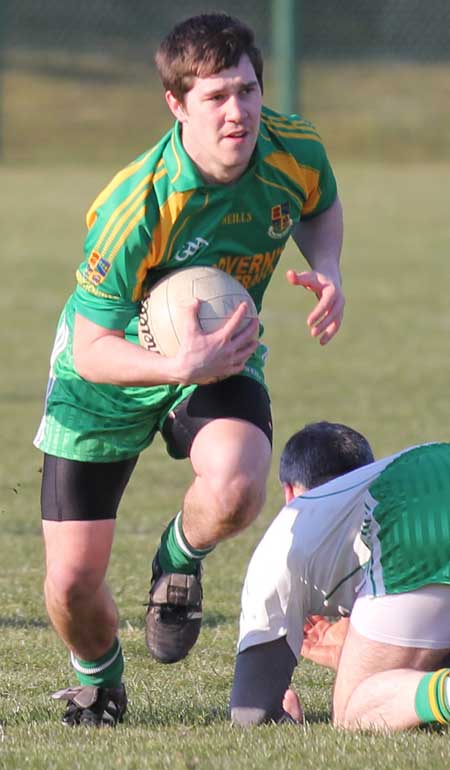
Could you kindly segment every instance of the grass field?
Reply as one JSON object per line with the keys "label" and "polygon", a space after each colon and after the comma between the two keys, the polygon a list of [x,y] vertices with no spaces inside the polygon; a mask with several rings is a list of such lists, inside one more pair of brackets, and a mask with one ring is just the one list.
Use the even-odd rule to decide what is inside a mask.
{"label": "grass field", "polygon": [[[58,726],[59,707],[50,702],[50,692],[71,682],[67,655],[48,626],[42,599],[42,549],[39,520],[40,455],[30,445],[41,411],[49,351],[60,304],[71,287],[83,233],[83,213],[86,205],[105,180],[105,169],[19,169],[4,167],[1,174],[8,197],[1,214],[5,258],[1,291],[3,375],[0,385],[0,406],[4,440],[0,468],[2,552],[0,628],[0,767],[35,770],[65,767],[109,767],[111,752],[121,768],[156,768],[216,770],[295,768],[443,768],[448,766],[447,732],[423,730],[394,737],[340,734],[327,725],[330,675],[308,663],[301,666],[295,676],[305,702],[307,723],[304,729],[266,727],[243,734],[229,726],[225,715],[232,674],[241,582],[250,552],[281,502],[274,462],[266,507],[257,523],[238,538],[222,545],[208,560],[205,579],[206,619],[199,643],[187,661],[172,667],[160,667],[147,658],[143,636],[143,612],[151,557],[164,523],[177,509],[190,475],[188,463],[169,461],[159,441],[143,455],[122,506],[109,578],[120,606],[131,708],[125,725],[113,733],[75,733]],[[285,284],[284,271],[298,259],[289,250],[270,289],[263,318],[271,351],[268,368],[275,420],[275,457],[294,428],[321,417],[350,423],[370,436],[378,456],[423,440],[448,439],[448,304],[450,224],[446,197],[439,192],[450,188],[450,164],[380,165],[341,162],[336,165],[346,211],[345,284],[348,301],[345,326],[333,344],[323,350],[308,337],[303,322],[310,304],[310,296]]]}
{"label": "grass field", "polygon": [[[336,103],[335,165],[346,214],[346,237],[343,263],[347,304],[345,323],[337,339],[324,350],[307,336],[304,320],[311,305],[311,296],[286,284],[284,270],[300,262],[292,249],[288,249],[268,293],[263,315],[270,351],[268,370],[275,422],[274,463],[270,477],[267,504],[255,525],[237,538],[220,546],[207,560],[205,576],[205,623],[197,646],[185,662],[169,667],[158,666],[147,657],[143,635],[143,619],[151,559],[163,526],[177,509],[190,476],[188,463],[169,461],[159,440],[142,456],[121,508],[109,578],[120,609],[130,707],[126,723],[115,731],[69,731],[57,724],[61,707],[51,702],[50,693],[73,682],[66,653],[48,625],[42,598],[43,560],[39,515],[40,454],[30,445],[41,413],[51,343],[60,307],[72,287],[84,233],[84,212],[90,201],[117,168],[109,149],[96,166],[80,161],[88,144],[71,149],[78,127],[62,127],[68,157],[61,152],[64,142],[52,130],[52,115],[36,116],[32,103],[15,136],[9,135],[10,160],[0,168],[4,194],[0,217],[3,251],[0,305],[2,317],[0,415],[3,434],[0,468],[1,575],[0,580],[0,766],[9,770],[47,770],[120,767],[124,770],[354,770],[408,770],[419,768],[442,770],[448,767],[448,730],[425,729],[390,737],[369,734],[345,735],[328,726],[331,674],[309,663],[300,665],[294,679],[305,704],[306,724],[303,728],[269,726],[244,732],[232,728],[227,721],[227,705],[232,676],[241,584],[250,553],[282,501],[275,469],[281,446],[297,426],[321,418],[346,422],[367,434],[378,457],[423,440],[448,440],[449,333],[448,287],[450,283],[448,192],[450,185],[450,163],[438,159],[446,154],[422,147],[408,156],[401,144],[402,129],[391,120],[391,139],[397,135],[397,152],[379,151],[384,162],[364,160],[362,152],[338,151],[344,116],[351,108],[345,92],[340,114]],[[449,103],[433,94],[439,120],[428,128],[433,137],[444,136],[442,116]],[[45,136],[51,134],[59,164],[48,164]],[[411,103],[410,124],[419,126],[419,110]],[[326,75],[334,99],[338,73]],[[32,125],[36,144],[29,152],[33,167],[26,163]],[[377,155],[366,131],[367,156]],[[325,133],[332,135],[333,119],[328,117]],[[382,143],[379,123],[375,134]]]}

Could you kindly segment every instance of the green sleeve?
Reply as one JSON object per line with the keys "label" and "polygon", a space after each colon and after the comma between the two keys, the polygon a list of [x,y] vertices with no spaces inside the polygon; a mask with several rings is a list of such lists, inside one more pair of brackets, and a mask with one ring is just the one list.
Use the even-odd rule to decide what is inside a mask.
{"label": "green sleeve", "polygon": [[308,212],[302,215],[302,219],[307,220],[319,215],[331,206],[334,202],[337,196],[337,185],[334,173],[323,144],[316,142],[313,148],[314,164],[319,173],[318,178],[318,184],[316,189],[310,193],[310,199],[314,201],[313,206]]}
{"label": "green sleeve", "polygon": [[85,258],[77,272],[77,287],[74,298],[76,312],[106,328],[113,329],[125,329],[129,322],[137,313],[148,268],[146,262],[151,240],[147,206],[139,200],[139,206],[133,202],[136,197],[129,185],[124,184],[94,212],[84,245]]}
{"label": "green sleeve", "polygon": [[138,312],[139,303],[126,302],[114,297],[107,297],[88,291],[80,285],[78,285],[74,295],[74,310],[84,317],[105,328],[117,330],[125,330],[132,318],[136,316]]}

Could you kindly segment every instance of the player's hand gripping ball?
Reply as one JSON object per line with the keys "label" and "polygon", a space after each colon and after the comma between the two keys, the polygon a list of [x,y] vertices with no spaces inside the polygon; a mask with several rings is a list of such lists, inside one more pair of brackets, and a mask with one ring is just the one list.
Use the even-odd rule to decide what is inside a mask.
{"label": "player's hand gripping ball", "polygon": [[183,309],[195,299],[200,299],[198,318],[201,329],[206,333],[211,333],[221,328],[243,300],[247,303],[248,309],[239,329],[244,328],[257,313],[253,300],[245,288],[235,279],[223,271],[213,267],[203,266],[185,268],[173,271],[154,285],[149,294],[141,303],[138,331],[140,344],[147,349],[168,356],[175,356],[179,348],[184,316]]}

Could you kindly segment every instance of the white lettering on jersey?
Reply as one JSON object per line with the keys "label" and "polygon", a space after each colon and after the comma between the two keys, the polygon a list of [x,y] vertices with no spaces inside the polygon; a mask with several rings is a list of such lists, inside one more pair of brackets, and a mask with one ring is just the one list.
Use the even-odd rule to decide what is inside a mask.
{"label": "white lettering on jersey", "polygon": [[199,236],[193,241],[189,241],[174,255],[176,260],[181,262],[197,254],[198,251],[202,248],[209,245],[209,242],[203,238]]}

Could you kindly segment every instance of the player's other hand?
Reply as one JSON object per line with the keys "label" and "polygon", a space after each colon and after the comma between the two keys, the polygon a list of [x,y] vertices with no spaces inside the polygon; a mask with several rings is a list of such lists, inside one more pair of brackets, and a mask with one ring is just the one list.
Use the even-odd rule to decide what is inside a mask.
{"label": "player's other hand", "polygon": [[337,669],[343,645],[346,637],[350,622],[349,618],[342,618],[336,622],[330,622],[320,615],[314,615],[308,617],[304,627],[304,639],[300,654],[305,658],[336,671]]}
{"label": "player's other hand", "polygon": [[297,272],[291,269],[286,272],[287,280],[293,285],[302,286],[316,295],[318,303],[308,317],[307,322],[312,337],[318,337],[321,345],[327,344],[335,335],[341,326],[344,310],[345,300],[339,280],[331,278],[315,270],[303,272]]}
{"label": "player's other hand", "polygon": [[286,690],[283,698],[282,705],[283,710],[295,721],[299,723],[302,723],[304,719],[303,709],[298,695],[293,689],[290,688]]}
{"label": "player's other hand", "polygon": [[180,343],[180,348],[175,358],[181,384],[205,384],[238,374],[242,371],[248,359],[258,347],[259,321],[256,317],[248,321],[241,330],[241,327],[248,310],[246,303],[242,302],[222,327],[213,333],[204,333],[200,326],[197,314],[200,300],[197,301],[183,309],[184,316],[183,333]]}

